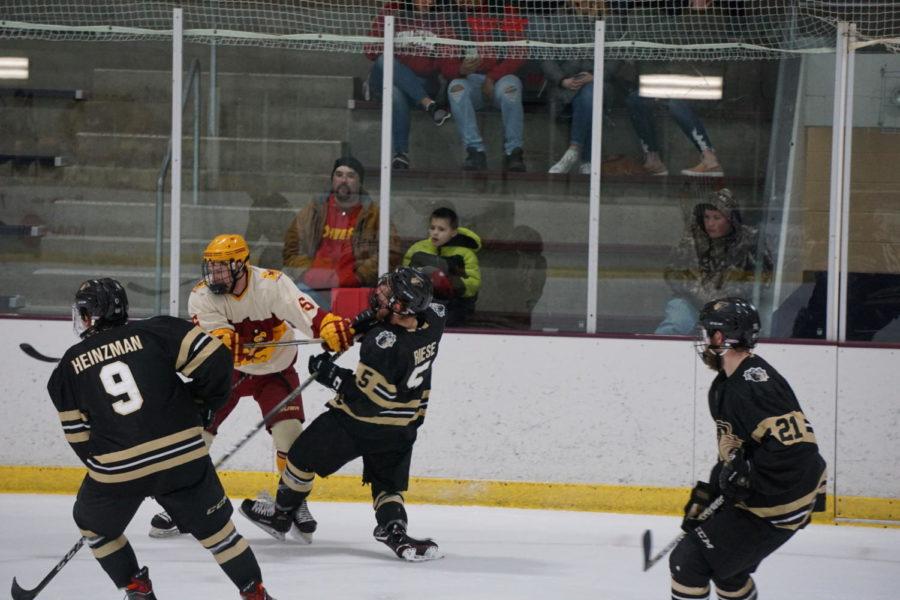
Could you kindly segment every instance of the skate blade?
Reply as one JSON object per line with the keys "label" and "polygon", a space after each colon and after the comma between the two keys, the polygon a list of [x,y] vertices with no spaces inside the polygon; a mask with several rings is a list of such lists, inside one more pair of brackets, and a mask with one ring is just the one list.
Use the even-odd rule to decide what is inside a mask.
{"label": "skate blade", "polygon": [[185,534],[176,527],[164,529],[153,527],[151,526],[149,533],[149,537],[157,539],[161,539],[173,537]]}
{"label": "skate blade", "polygon": [[409,562],[422,562],[444,558],[444,556],[437,547],[431,547],[426,550],[424,554],[417,554],[415,548],[407,548],[402,551],[402,558]]}
{"label": "skate blade", "polygon": [[291,537],[297,541],[307,544],[311,544],[313,540],[313,532],[304,532],[300,531],[298,527],[294,525],[291,530]]}
{"label": "skate blade", "polygon": [[249,517],[242,509],[239,509],[241,513],[248,521],[267,533],[277,540],[282,542],[285,541],[285,533],[279,531],[275,529],[262,524]]}

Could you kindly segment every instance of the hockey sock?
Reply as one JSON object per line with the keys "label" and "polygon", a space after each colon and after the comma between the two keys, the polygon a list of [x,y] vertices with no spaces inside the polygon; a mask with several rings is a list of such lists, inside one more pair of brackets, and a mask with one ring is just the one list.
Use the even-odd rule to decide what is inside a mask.
{"label": "hockey sock", "polygon": [[252,582],[262,580],[261,572],[257,561],[247,542],[236,530],[233,523],[230,519],[227,524],[218,532],[206,538],[199,540],[202,545],[210,551],[217,562],[232,582],[240,589]]}
{"label": "hockey sock", "polygon": [[309,494],[311,492],[315,474],[311,472],[302,471],[296,467],[288,460],[279,482],[276,497],[276,505],[279,510],[283,510],[289,512],[297,508]]}
{"label": "hockey sock", "polygon": [[123,588],[131,582],[132,576],[140,570],[134,551],[127,539],[124,535],[112,539],[87,530],[81,530],[82,535],[86,537],[88,545],[100,565],[112,580],[117,588]]}
{"label": "hockey sock", "polygon": [[754,582],[752,578],[748,577],[745,583],[741,586],[731,589],[735,586],[715,585],[717,597],[721,600],[755,600],[757,597],[757,590]]}
{"label": "hockey sock", "polygon": [[672,600],[706,600],[709,596],[710,588],[708,584],[704,586],[695,586],[685,585],[672,578],[671,585],[671,596]]}
{"label": "hockey sock", "polygon": [[399,493],[379,492],[374,501],[375,514],[378,525],[382,527],[386,527],[393,522],[402,522],[405,526],[408,521],[405,509],[403,496]]}

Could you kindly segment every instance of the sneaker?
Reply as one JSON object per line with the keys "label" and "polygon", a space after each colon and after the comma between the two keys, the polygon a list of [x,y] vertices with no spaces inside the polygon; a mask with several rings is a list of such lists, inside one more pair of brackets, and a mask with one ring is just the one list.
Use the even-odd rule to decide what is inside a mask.
{"label": "sneaker", "polygon": [[149,577],[148,568],[144,566],[137,574],[132,577],[131,581],[124,589],[126,593],[125,600],[157,600],[152,589],[152,583]]}
{"label": "sneaker", "polygon": [[708,163],[703,161],[695,166],[681,171],[681,174],[686,176],[703,177],[724,177],[724,173],[717,161],[713,163]]}
{"label": "sneaker", "polygon": [[451,113],[447,110],[443,108],[439,108],[436,102],[433,102],[425,109],[430,115],[433,121],[436,126],[441,126],[451,117]]}
{"label": "sneaker", "polygon": [[249,584],[240,590],[240,595],[243,600],[275,600],[265,589],[262,583],[253,581]]}
{"label": "sneaker", "polygon": [[657,155],[648,155],[643,165],[643,169],[649,174],[653,176],[666,176],[670,174],[666,166]]}
{"label": "sneaker", "polygon": [[523,159],[523,152],[521,148],[515,148],[509,154],[504,157],[504,170],[511,172],[526,172],[526,166]]}
{"label": "sneaker", "polygon": [[302,503],[292,514],[293,528],[292,526],[291,533],[295,538],[308,544],[312,543],[313,534],[317,528],[317,522],[309,511],[306,499],[304,499]]}
{"label": "sneaker", "polygon": [[569,173],[578,163],[580,156],[580,152],[573,148],[568,148],[560,160],[549,169],[548,173],[553,174],[560,174]]}
{"label": "sneaker", "polygon": [[392,160],[392,170],[409,170],[409,159],[407,154],[402,152],[397,152],[394,156]]}
{"label": "sneaker", "polygon": [[487,169],[487,163],[485,151],[480,151],[473,147],[469,147],[466,149],[467,155],[463,165],[463,170],[470,171],[483,171]]}
{"label": "sneaker", "polygon": [[724,173],[720,165],[716,155],[712,150],[706,149],[701,154],[701,162],[697,165],[691,168],[682,170],[681,173],[686,176],[712,177],[723,177]]}
{"label": "sneaker", "polygon": [[185,534],[175,523],[171,517],[165,510],[153,516],[151,520],[151,527],[148,535],[153,538],[165,538]]}
{"label": "sneaker", "polygon": [[385,544],[394,551],[399,558],[412,562],[418,562],[442,558],[437,544],[431,539],[421,540],[409,537],[402,522],[394,522],[385,527],[377,526],[373,533],[376,540]]}
{"label": "sneaker", "polygon": [[250,521],[268,533],[277,540],[284,541],[285,535],[290,529],[292,525],[292,520],[290,514],[284,511],[278,510],[275,503],[267,500],[261,499],[256,500],[248,499],[244,499],[240,507],[240,512]]}
{"label": "sneaker", "polygon": [[578,173],[582,175],[591,175],[591,161],[584,161],[579,165]]}

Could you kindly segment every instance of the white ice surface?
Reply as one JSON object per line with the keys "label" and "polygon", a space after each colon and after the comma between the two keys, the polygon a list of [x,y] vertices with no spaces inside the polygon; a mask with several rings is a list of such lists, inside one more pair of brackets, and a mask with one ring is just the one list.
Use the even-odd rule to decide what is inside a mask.
{"label": "white ice surface", "polygon": [[[375,519],[368,504],[312,503],[311,508],[320,525],[313,545],[277,542],[236,514],[234,520],[240,532],[248,539],[261,565],[267,587],[277,600],[437,600],[559,599],[628,600],[669,599],[669,575],[665,560],[646,573],[641,571],[640,535],[645,528],[653,529],[655,548],[661,548],[678,533],[678,520],[673,517],[416,505],[408,505],[412,536],[435,538],[446,555],[442,560],[416,564],[402,562],[371,537]],[[897,600],[900,596],[900,529],[813,525],[802,531],[763,563],[755,577],[762,599],[869,600]],[[7,590],[14,575],[22,587],[33,588],[79,538],[71,516],[72,497],[0,494],[0,584]],[[206,550],[188,536],[158,541],[147,537],[148,523],[158,506],[147,500],[126,532],[142,565],[148,565],[158,600],[238,599],[236,591]],[[85,547],[37,597],[42,600],[121,599],[123,594],[116,590]]]}

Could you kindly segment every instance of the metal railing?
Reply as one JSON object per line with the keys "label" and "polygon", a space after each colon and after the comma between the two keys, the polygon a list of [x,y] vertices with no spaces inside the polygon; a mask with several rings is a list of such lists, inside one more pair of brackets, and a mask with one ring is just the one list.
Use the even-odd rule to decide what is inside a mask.
{"label": "metal railing", "polygon": [[[200,147],[201,91],[201,79],[202,71],[199,59],[194,59],[186,78],[187,83],[182,94],[182,113],[192,93],[194,101],[193,110],[193,153],[192,176],[192,197],[194,206],[198,204]],[[166,178],[170,169],[172,157],[172,141],[170,137],[157,180],[156,215],[156,245],[155,249],[156,257],[155,275],[156,301],[156,314],[162,314],[163,240],[164,214],[164,193]],[[170,243],[178,243],[175,239]]]}

